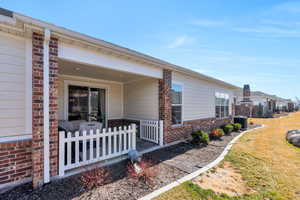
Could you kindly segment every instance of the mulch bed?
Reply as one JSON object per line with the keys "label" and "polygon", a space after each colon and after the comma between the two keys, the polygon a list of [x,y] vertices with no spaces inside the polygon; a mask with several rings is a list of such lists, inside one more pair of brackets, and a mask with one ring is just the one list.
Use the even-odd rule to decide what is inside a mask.
{"label": "mulch bed", "polygon": [[[109,166],[112,176],[112,183],[90,190],[86,190],[82,185],[79,179],[79,175],[74,176],[60,180],[54,181],[46,185],[39,189],[33,190],[31,184],[25,184],[0,195],[0,200],[4,199],[13,200],[17,199],[26,200],[38,200],[43,199],[47,200],[62,199],[97,199],[110,200],[114,199],[123,200],[137,199],[186,175],[199,169],[217,158],[229,142],[240,133],[233,132],[231,135],[225,136],[220,140],[212,140],[208,146],[195,146],[190,143],[185,142],[149,153],[143,156],[147,159],[151,159],[157,163],[159,169],[159,173],[154,182],[154,186],[150,187],[143,183],[132,179],[127,176],[127,161],[125,161]],[[250,125],[250,129],[257,127],[259,125]]]}

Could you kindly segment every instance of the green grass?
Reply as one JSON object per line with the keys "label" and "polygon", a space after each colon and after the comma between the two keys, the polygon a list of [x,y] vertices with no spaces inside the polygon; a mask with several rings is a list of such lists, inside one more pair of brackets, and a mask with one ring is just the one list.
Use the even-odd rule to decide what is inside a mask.
{"label": "green grass", "polygon": [[268,198],[274,200],[283,200],[283,198],[275,192],[267,192],[267,191],[239,196],[231,197],[225,194],[217,195],[214,191],[210,190],[206,190],[199,187],[195,184],[191,182],[186,182],[173,189],[173,191],[178,191],[175,193],[171,191],[164,194],[159,197],[158,199],[163,200],[180,199],[191,200],[262,200],[266,198]]}

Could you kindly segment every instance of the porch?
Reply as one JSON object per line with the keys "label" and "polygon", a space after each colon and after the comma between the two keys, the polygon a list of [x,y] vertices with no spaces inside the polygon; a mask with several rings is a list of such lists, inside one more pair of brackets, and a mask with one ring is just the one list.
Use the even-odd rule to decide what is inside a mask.
{"label": "porch", "polygon": [[158,147],[163,145],[163,121],[159,121],[158,83],[158,79],[126,72],[108,69],[103,67],[87,65],[75,62],[64,60],[59,60],[58,112],[59,116],[59,176],[64,176],[66,172],[85,166],[103,161],[120,158],[126,156],[132,150],[136,150],[139,152],[148,152]]}

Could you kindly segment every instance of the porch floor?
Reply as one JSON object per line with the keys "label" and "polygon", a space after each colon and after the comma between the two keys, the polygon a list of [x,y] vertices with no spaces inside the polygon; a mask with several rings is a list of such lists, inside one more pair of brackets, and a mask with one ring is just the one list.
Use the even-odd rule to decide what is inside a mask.
{"label": "porch floor", "polygon": [[141,152],[152,148],[158,146],[158,144],[155,144],[155,143],[140,139],[138,136],[136,139],[136,150],[139,152]]}

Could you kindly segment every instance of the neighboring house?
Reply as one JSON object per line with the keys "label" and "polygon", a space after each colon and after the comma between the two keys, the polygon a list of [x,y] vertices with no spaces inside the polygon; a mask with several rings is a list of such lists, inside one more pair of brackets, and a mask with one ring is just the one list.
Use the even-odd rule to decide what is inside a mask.
{"label": "neighboring house", "polygon": [[143,152],[168,144],[187,138],[193,130],[198,129],[208,130],[231,121],[233,113],[232,108],[234,91],[237,87],[222,81],[170,63],[100,40],[13,12],[0,8],[0,189],[31,181],[37,187],[55,178],[63,177],[71,174],[80,167],[101,161],[105,161],[126,156],[129,151],[133,149]]}
{"label": "neighboring house", "polygon": [[286,112],[291,112],[295,111],[295,106],[293,102],[289,99],[285,99],[274,95],[267,94],[263,92],[257,91],[250,91],[250,86],[245,84],[243,89],[239,88],[240,89],[235,90],[234,94],[235,96],[235,114],[237,115],[241,115],[251,117],[273,117],[274,112],[275,113]]}

